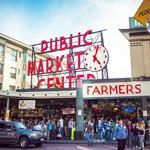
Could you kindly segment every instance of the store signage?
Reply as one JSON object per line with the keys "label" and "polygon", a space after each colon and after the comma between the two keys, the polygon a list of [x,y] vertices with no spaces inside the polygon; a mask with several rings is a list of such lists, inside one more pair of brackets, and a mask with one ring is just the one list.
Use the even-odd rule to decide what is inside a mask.
{"label": "store signage", "polygon": [[134,16],[135,19],[141,23],[146,27],[146,24],[150,22],[150,0],[144,0],[138,9],[135,15]]}
{"label": "store signage", "polygon": [[19,100],[19,109],[35,109],[35,100]]}
{"label": "store signage", "polygon": [[61,113],[65,115],[68,114],[75,114],[75,108],[65,108],[60,110],[63,112]]}
{"label": "store signage", "polygon": [[[28,75],[40,75],[47,74],[51,75],[50,77],[46,78],[40,78],[37,84],[38,89],[43,83],[47,85],[47,88],[53,88],[55,83],[55,85],[60,88],[64,88],[67,82],[68,88],[72,88],[73,84],[72,84],[75,80],[80,79],[96,79],[95,75],[91,72],[95,72],[99,71],[105,67],[108,61],[108,52],[105,48],[100,45],[95,45],[91,39],[90,40],[90,35],[92,32],[92,30],[89,30],[82,34],[79,32],[76,38],[76,41],[73,41],[74,39],[72,34],[70,34],[69,38],[65,38],[64,36],[59,37],[61,38],[50,39],[49,41],[43,40],[41,42],[41,53],[48,53],[59,52],[59,55],[55,56],[47,55],[48,57],[44,60],[42,59],[38,60],[34,59],[33,61],[28,61]],[[72,53],[64,52],[65,50],[77,48],[82,47],[80,46],[85,46],[89,47],[86,50],[78,51]],[[69,73],[65,75],[60,75],[64,72],[72,72],[75,70],[79,70],[83,74],[78,74],[74,76],[70,74]],[[84,75],[81,71],[83,68],[82,62],[84,62],[84,65],[86,69],[90,71]],[[56,74],[53,77],[52,74]],[[76,67],[74,67],[74,62],[75,64]],[[76,62],[73,61],[76,60]]]}
{"label": "store signage", "polygon": [[121,97],[138,96],[146,96],[150,95],[150,91],[149,89],[150,85],[150,81],[135,81],[133,82],[119,82],[101,83],[97,83],[83,84],[83,97],[86,98],[98,98],[103,97],[101,98],[114,97]]}

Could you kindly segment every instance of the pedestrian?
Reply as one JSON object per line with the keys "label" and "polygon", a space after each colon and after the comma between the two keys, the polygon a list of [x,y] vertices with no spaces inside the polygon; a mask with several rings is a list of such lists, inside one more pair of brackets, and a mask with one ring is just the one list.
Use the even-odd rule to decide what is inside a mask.
{"label": "pedestrian", "polygon": [[139,139],[140,145],[140,150],[144,150],[144,145],[145,131],[146,131],[145,128],[145,124],[143,118],[138,124],[137,126]]}
{"label": "pedestrian", "polygon": [[93,145],[93,141],[94,129],[93,125],[91,121],[88,121],[88,123],[85,130],[85,134],[87,139],[88,145],[88,146],[92,146]]}
{"label": "pedestrian", "polygon": [[128,135],[128,130],[123,122],[122,118],[121,120],[120,118],[119,123],[120,124],[116,125],[114,133],[114,138],[117,139],[118,145],[118,146],[117,150],[125,150],[126,142]]}
{"label": "pedestrian", "polygon": [[71,139],[71,135],[72,129],[75,125],[75,122],[74,124],[73,118],[71,118],[68,123],[68,133],[69,139]]}
{"label": "pedestrian", "polygon": [[101,120],[99,119],[97,124],[97,128],[98,138],[98,142],[102,140],[103,140],[104,135],[103,134],[103,124]]}
{"label": "pedestrian", "polygon": [[139,140],[138,133],[137,124],[136,123],[132,123],[131,129],[132,137],[132,148],[135,149],[139,148]]}

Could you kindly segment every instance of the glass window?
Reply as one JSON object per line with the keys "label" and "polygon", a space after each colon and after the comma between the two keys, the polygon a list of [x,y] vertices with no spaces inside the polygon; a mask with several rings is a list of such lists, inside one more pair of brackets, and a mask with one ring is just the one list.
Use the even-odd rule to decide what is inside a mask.
{"label": "glass window", "polygon": [[13,50],[11,52],[11,60],[15,62],[17,61],[17,51]]}
{"label": "glass window", "polygon": [[9,87],[10,92],[11,91],[15,91],[16,87],[11,85]]}
{"label": "glass window", "polygon": [[0,74],[3,74],[3,64],[0,64]]}
{"label": "glass window", "polygon": [[0,83],[0,90],[2,90],[2,83]]}
{"label": "glass window", "polygon": [[16,68],[11,67],[10,70],[10,77],[14,79],[16,79]]}
{"label": "glass window", "polygon": [[21,52],[19,52],[19,57],[21,57]]}
{"label": "glass window", "polygon": [[4,46],[2,45],[0,45],[0,55],[4,55]]}

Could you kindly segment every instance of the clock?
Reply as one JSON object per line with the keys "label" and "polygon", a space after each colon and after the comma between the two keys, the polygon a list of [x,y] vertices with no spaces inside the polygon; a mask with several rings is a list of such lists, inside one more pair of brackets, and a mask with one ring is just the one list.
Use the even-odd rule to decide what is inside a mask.
{"label": "clock", "polygon": [[88,70],[96,72],[101,70],[105,67],[108,62],[109,56],[107,49],[103,47],[100,45],[96,45],[94,46],[93,46],[87,49],[84,53],[84,64],[85,66]]}

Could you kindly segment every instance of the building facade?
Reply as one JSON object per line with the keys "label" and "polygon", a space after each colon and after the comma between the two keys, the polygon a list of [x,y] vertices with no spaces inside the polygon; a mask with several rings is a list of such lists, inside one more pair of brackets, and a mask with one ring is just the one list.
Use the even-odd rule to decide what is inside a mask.
{"label": "building facade", "polygon": [[[31,78],[27,76],[27,64],[29,60],[32,60],[32,47],[15,39],[12,38],[0,33],[0,90],[5,90],[14,91],[17,89],[28,88],[30,87],[31,79]],[[37,80],[37,77],[33,77],[33,87],[34,85],[34,80]],[[40,59],[41,56],[36,55],[37,59]]]}

